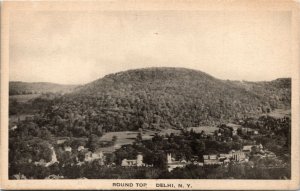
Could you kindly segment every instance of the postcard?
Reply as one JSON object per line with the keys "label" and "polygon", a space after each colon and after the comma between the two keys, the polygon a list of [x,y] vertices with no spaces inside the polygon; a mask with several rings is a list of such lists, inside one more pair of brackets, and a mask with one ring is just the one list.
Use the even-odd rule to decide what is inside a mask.
{"label": "postcard", "polygon": [[285,0],[223,0],[217,1],[197,0],[150,0],[50,1],[4,1],[1,5],[1,175],[0,189],[49,189],[178,190],[292,190],[300,189],[299,181],[299,48],[300,22],[299,1]]}

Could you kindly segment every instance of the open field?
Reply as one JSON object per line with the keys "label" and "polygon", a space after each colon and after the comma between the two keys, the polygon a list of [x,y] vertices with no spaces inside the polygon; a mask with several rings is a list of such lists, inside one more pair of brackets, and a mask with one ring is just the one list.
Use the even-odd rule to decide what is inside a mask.
{"label": "open field", "polygon": [[268,114],[267,115],[274,118],[282,118],[286,116],[290,116],[291,114],[291,110],[277,109],[275,109],[275,110],[271,112]]}
{"label": "open field", "polygon": [[13,95],[9,96],[9,101],[17,100],[15,101],[19,102],[23,102],[23,103],[35,98],[39,97],[41,94],[24,94],[20,95]]}
{"label": "open field", "polygon": [[9,127],[11,127],[17,124],[19,120],[22,121],[23,121],[27,118],[25,117],[31,117],[34,115],[28,114],[21,114],[17,115],[13,115],[9,116]]}
{"label": "open field", "polygon": [[181,130],[169,128],[170,129],[164,129],[160,131],[162,132],[159,132],[159,135],[168,135],[166,134],[170,135],[172,133],[175,135],[179,135],[181,132]]}
{"label": "open field", "polygon": [[[112,140],[113,136],[116,136],[117,138],[116,144],[113,146],[101,148],[102,151],[105,152],[112,152],[121,147],[122,145],[131,144],[134,142],[139,132],[137,131],[123,131],[121,132],[109,132],[104,134],[100,139],[100,141],[104,141],[103,142]],[[153,136],[151,132],[146,132],[142,134],[142,138],[145,140],[153,138],[151,137]]]}
{"label": "open field", "polygon": [[215,130],[217,130],[220,128],[213,126],[201,126],[197,127],[190,127],[186,129],[190,131],[192,129],[197,133],[201,133],[203,131],[207,134],[213,134]]}

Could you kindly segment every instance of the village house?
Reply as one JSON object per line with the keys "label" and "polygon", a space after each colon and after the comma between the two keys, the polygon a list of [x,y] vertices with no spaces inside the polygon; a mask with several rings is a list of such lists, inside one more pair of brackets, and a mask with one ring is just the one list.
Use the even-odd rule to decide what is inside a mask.
{"label": "village house", "polygon": [[259,134],[258,130],[252,129],[253,128],[242,127],[241,130],[243,134],[252,135],[258,135]]}
{"label": "village house", "polygon": [[167,167],[169,172],[171,172],[173,169],[178,168],[182,168],[186,166],[187,164],[187,162],[185,160],[177,161],[173,158],[172,157],[171,153],[168,153],[167,156]]}
{"label": "village house", "polygon": [[219,159],[225,159],[223,160],[228,159],[232,158],[232,153],[227,154],[223,154],[221,153],[219,157]]}
{"label": "village house", "polygon": [[203,155],[204,163],[205,167],[207,165],[220,165],[223,163],[221,162],[220,162],[217,156],[218,155],[212,154],[214,155]]}
{"label": "village house", "polygon": [[249,154],[252,150],[253,145],[247,145],[243,146],[242,152],[243,151],[245,153]]}
{"label": "village house", "polygon": [[193,161],[192,164],[195,165],[200,166],[204,166],[204,163],[196,161]]}
{"label": "village house", "polygon": [[139,154],[138,154],[136,158],[136,160],[130,160],[126,159],[126,158],[122,160],[121,165],[121,166],[125,167],[129,167],[136,166],[138,167],[145,166],[144,162],[143,164],[143,155]]}
{"label": "village house", "polygon": [[77,150],[80,151],[85,149],[84,146],[79,146]]}
{"label": "village house", "polygon": [[64,138],[65,139],[59,139],[55,142],[59,145],[65,143],[68,139]]}
{"label": "village house", "polygon": [[72,148],[69,146],[65,146],[64,148],[65,152],[72,152]]}
{"label": "village house", "polygon": [[16,130],[18,128],[17,125],[14,125],[14,126],[9,129],[13,131]]}

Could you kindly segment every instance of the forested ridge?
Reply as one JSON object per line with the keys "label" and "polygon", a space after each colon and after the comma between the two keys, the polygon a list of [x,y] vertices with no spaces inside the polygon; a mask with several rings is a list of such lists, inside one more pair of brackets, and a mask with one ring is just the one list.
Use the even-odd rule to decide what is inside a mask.
{"label": "forested ridge", "polygon": [[70,121],[71,126],[80,126],[83,132],[89,129],[101,128],[106,131],[135,130],[142,128],[146,129],[181,128],[203,125],[213,125],[240,119],[253,115],[269,112],[277,108],[290,108],[291,92],[291,79],[279,79],[269,82],[240,82],[217,79],[205,73],[199,71],[181,68],[148,68],[127,71],[109,75],[83,86],[68,94],[53,100],[45,112],[48,120],[59,119]]}

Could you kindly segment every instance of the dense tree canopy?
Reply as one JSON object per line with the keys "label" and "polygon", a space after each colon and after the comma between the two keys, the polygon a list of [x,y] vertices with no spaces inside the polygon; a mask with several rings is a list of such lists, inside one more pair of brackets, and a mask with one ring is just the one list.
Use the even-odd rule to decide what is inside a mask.
{"label": "dense tree canopy", "polygon": [[279,107],[290,107],[290,79],[281,79],[270,82],[262,82],[252,83],[248,82],[240,83],[229,81],[223,81],[212,77],[202,72],[185,69],[163,68],[154,68],[152,69],[133,70],[110,75],[86,85],[69,94],[47,101],[47,109],[42,113],[46,123],[61,128],[60,132],[66,133],[72,129],[72,135],[77,136],[87,136],[91,133],[101,136],[103,132],[109,131],[138,130],[139,128],[150,129],[160,129],[173,127],[178,128],[182,128],[203,125],[211,125],[223,123],[253,115],[268,112]]}

